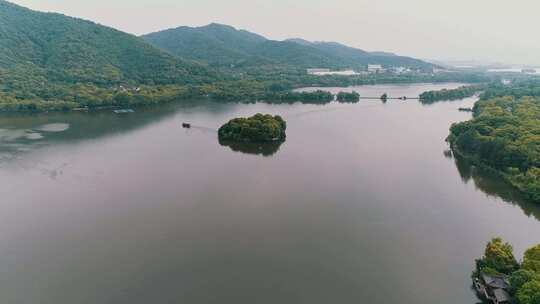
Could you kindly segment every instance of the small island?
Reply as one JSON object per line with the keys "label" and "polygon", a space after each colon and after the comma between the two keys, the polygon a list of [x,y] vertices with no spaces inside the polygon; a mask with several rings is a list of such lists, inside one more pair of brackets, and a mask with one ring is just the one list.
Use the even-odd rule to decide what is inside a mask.
{"label": "small island", "polygon": [[286,122],[279,116],[265,115],[260,113],[248,118],[236,118],[231,120],[220,128],[218,132],[219,140],[222,141],[252,143],[262,143],[277,142],[285,140],[286,136]]}
{"label": "small island", "polygon": [[434,103],[440,101],[450,101],[459,100],[473,96],[484,89],[486,87],[482,85],[470,85],[468,86],[462,86],[455,89],[444,89],[436,91],[426,91],[420,95],[420,101],[424,104],[429,104]]}
{"label": "small island", "polygon": [[339,92],[336,97],[337,101],[343,103],[355,103],[359,101],[360,99],[360,94],[354,91],[352,92]]}

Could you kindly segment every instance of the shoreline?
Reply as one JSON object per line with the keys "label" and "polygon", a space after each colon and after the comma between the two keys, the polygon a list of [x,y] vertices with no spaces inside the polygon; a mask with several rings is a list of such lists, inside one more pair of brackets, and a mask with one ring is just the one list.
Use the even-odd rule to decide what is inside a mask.
{"label": "shoreline", "polygon": [[493,168],[491,166],[487,165],[480,160],[476,157],[463,152],[453,144],[454,143],[449,142],[451,151],[456,155],[468,161],[473,165],[494,175],[500,178],[509,186],[521,194],[530,203],[539,205],[540,202],[533,200],[528,192],[524,190],[520,187],[512,182],[509,176],[503,172]]}

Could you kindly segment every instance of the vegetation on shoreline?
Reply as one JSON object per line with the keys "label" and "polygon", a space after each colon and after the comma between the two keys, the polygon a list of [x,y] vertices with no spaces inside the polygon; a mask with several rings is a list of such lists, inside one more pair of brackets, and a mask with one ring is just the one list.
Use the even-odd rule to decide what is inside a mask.
{"label": "vegetation on shoreline", "polygon": [[236,118],[231,120],[220,128],[218,132],[219,140],[223,142],[229,141],[236,142],[249,142],[253,143],[276,142],[285,140],[286,136],[286,123],[280,116],[264,115],[259,113],[249,118]]}
{"label": "vegetation on shoreline", "polygon": [[321,104],[329,103],[335,99],[335,97],[331,92],[320,90],[310,92],[293,92],[295,91],[281,92],[269,93],[264,95],[261,100],[268,102],[274,103],[289,102],[297,102],[297,101],[306,103]]}
{"label": "vegetation on shoreline", "polygon": [[483,92],[480,96],[481,100],[485,100],[492,99],[498,97],[511,96],[515,98],[519,98],[528,96],[533,97],[540,97],[540,78],[530,78],[528,79],[520,79],[513,81],[511,85],[506,85],[499,82],[490,84]]}
{"label": "vegetation on shoreline", "polygon": [[339,92],[336,97],[336,99],[340,102],[354,103],[359,101],[360,99],[360,94],[354,91],[352,92]]}
{"label": "vegetation on shoreline", "polygon": [[86,107],[91,109],[106,106],[129,106],[152,105],[168,102],[200,98],[207,98],[219,102],[247,102],[262,101],[270,103],[298,102],[317,103],[329,103],[335,98],[319,93],[301,93],[293,91],[294,88],[314,86],[325,87],[394,83],[436,82],[457,81],[473,81],[477,78],[468,76],[449,78],[442,76],[388,76],[376,75],[354,76],[328,76],[318,77],[310,75],[297,75],[292,71],[280,77],[264,74],[264,71],[255,72],[251,75],[246,75],[244,79],[215,80],[207,83],[195,84],[169,84],[165,85],[129,84],[119,84],[99,85],[91,83],[55,83],[47,82],[43,85],[33,85],[27,83],[28,79],[21,75],[18,80],[3,78],[0,67],[0,112],[31,112],[64,111]]}
{"label": "vegetation on shoreline", "polygon": [[504,285],[508,285],[507,292],[516,299],[518,304],[540,304],[540,244],[528,249],[525,253],[522,262],[518,263],[513,253],[513,248],[509,243],[505,243],[501,238],[493,238],[486,246],[484,254],[482,258],[476,260],[476,268],[473,272],[473,279],[478,282],[482,282],[482,276],[485,275],[496,278],[501,278]]}
{"label": "vegetation on shoreline", "polygon": [[485,87],[481,85],[472,85],[468,86],[462,86],[458,88],[454,89],[445,89],[434,91],[426,91],[420,95],[420,101],[425,104],[432,103],[439,101],[450,101],[463,99],[474,95],[482,90]]}
{"label": "vegetation on shoreline", "polygon": [[477,163],[493,169],[530,199],[535,202],[540,202],[540,98],[534,97],[526,97],[516,98],[512,96],[507,96],[485,100],[481,100],[474,105],[474,116],[472,120],[452,125],[448,140],[455,152],[459,153]]}

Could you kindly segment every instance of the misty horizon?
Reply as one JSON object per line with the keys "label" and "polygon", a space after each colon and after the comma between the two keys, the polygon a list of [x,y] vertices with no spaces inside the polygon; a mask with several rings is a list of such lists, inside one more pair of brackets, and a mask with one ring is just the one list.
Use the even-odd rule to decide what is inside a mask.
{"label": "misty horizon", "polygon": [[340,0],[340,5],[324,0],[313,2],[302,0],[289,3],[282,1],[274,2],[235,0],[224,3],[215,3],[211,1],[183,1],[161,0],[150,2],[145,0],[108,2],[101,0],[85,3],[81,1],[53,0],[17,0],[12,2],[35,10],[60,13],[88,20],[139,36],[157,31],[183,26],[198,27],[213,23],[224,24],[259,34],[271,40],[284,40],[292,38],[300,38],[312,41],[334,41],[368,51],[382,51],[429,60],[448,61],[474,61],[484,63],[498,63],[522,65],[540,65],[540,42],[532,39],[536,23],[535,17],[540,5],[534,1],[522,0],[516,3],[494,3],[482,0],[472,3],[462,0],[450,2],[431,3],[434,1],[416,0],[398,3],[388,0],[377,3],[366,1]]}

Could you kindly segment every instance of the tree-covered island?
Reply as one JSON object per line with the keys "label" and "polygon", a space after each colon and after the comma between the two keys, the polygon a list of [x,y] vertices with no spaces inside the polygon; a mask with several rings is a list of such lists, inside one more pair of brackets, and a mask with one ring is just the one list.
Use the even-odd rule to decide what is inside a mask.
{"label": "tree-covered island", "polygon": [[420,101],[425,104],[433,103],[439,101],[447,101],[460,100],[465,98],[470,97],[483,90],[486,87],[482,85],[470,85],[468,86],[462,86],[458,88],[454,89],[444,89],[436,91],[426,91],[420,95]]}
{"label": "tree-covered island", "polygon": [[286,136],[286,122],[279,116],[265,115],[260,113],[248,118],[236,118],[231,120],[220,128],[218,132],[219,140],[222,141],[245,142],[255,143],[276,142],[285,140]]}
{"label": "tree-covered island", "polygon": [[354,91],[352,92],[339,92],[336,97],[339,102],[346,103],[355,103],[359,101],[360,99],[360,94]]}

